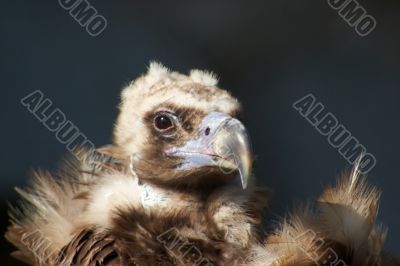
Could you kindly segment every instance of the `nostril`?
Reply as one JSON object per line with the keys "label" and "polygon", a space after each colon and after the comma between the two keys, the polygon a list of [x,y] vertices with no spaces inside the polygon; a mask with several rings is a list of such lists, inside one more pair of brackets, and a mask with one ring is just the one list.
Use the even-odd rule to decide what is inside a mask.
{"label": "nostril", "polygon": [[205,131],[205,135],[208,136],[210,133],[210,129],[208,126]]}

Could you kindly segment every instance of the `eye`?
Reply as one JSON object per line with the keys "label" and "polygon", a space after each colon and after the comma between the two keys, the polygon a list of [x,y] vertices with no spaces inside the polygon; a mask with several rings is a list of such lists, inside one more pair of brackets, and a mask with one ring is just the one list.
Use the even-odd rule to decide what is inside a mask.
{"label": "eye", "polygon": [[161,114],[157,114],[154,119],[154,125],[156,129],[163,132],[171,129],[174,128],[174,124],[172,119],[168,114],[162,113]]}

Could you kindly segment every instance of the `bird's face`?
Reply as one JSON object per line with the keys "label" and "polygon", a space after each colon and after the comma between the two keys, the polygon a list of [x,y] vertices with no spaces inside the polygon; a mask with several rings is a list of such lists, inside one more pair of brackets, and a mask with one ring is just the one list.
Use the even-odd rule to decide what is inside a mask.
{"label": "bird's face", "polygon": [[131,157],[133,169],[141,179],[163,184],[190,186],[205,185],[213,186],[239,181],[245,189],[251,174],[251,153],[248,135],[244,126],[235,116],[239,111],[239,103],[225,91],[213,86],[194,81],[192,77],[168,72],[168,75],[146,89],[138,87],[125,90],[121,111],[116,127],[116,141]]}

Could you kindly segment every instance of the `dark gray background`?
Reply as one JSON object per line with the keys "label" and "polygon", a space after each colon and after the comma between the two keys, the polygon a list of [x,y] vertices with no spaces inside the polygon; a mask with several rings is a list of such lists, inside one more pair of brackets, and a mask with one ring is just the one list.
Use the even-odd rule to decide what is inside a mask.
{"label": "dark gray background", "polygon": [[[66,150],[46,128],[19,103],[21,98],[36,89],[42,90],[98,147],[110,142],[113,123],[116,116],[120,89],[128,82],[143,72],[151,59],[157,59],[173,69],[185,72],[192,68],[212,69],[221,77],[220,84],[231,91],[244,103],[244,122],[249,129],[257,156],[256,175],[260,183],[270,186],[275,191],[269,218],[279,217],[299,203],[316,198],[326,184],[333,183],[337,175],[350,166],[307,121],[292,108],[292,103],[307,93],[313,93],[351,132],[377,159],[377,165],[369,175],[368,180],[383,190],[379,220],[389,227],[387,248],[400,256],[399,174],[397,170],[399,165],[399,86],[400,82],[399,1],[359,1],[377,21],[377,27],[371,35],[362,38],[324,1],[231,1],[107,1],[93,0],[89,2],[108,20],[108,27],[99,37],[92,37],[55,1],[28,1],[14,0],[0,2],[0,56],[1,98],[0,109],[2,149],[0,154],[1,198],[1,231],[5,230],[7,221],[5,201],[14,202],[16,197],[13,186],[25,184],[30,168],[54,168]],[[6,257],[12,247],[6,246],[1,249],[2,265],[13,264]]]}

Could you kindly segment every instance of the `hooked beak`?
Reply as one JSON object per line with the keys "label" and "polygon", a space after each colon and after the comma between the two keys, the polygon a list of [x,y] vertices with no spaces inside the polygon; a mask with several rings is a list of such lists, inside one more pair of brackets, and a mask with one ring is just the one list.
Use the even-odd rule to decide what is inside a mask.
{"label": "hooked beak", "polygon": [[200,124],[198,134],[194,139],[190,140],[182,147],[172,148],[167,151],[167,155],[179,157],[184,160],[179,167],[185,169],[197,167],[210,166],[217,167],[225,174],[230,174],[238,171],[243,189],[246,189],[251,175],[252,165],[251,150],[247,131],[240,121],[223,113],[213,112],[206,116]]}

